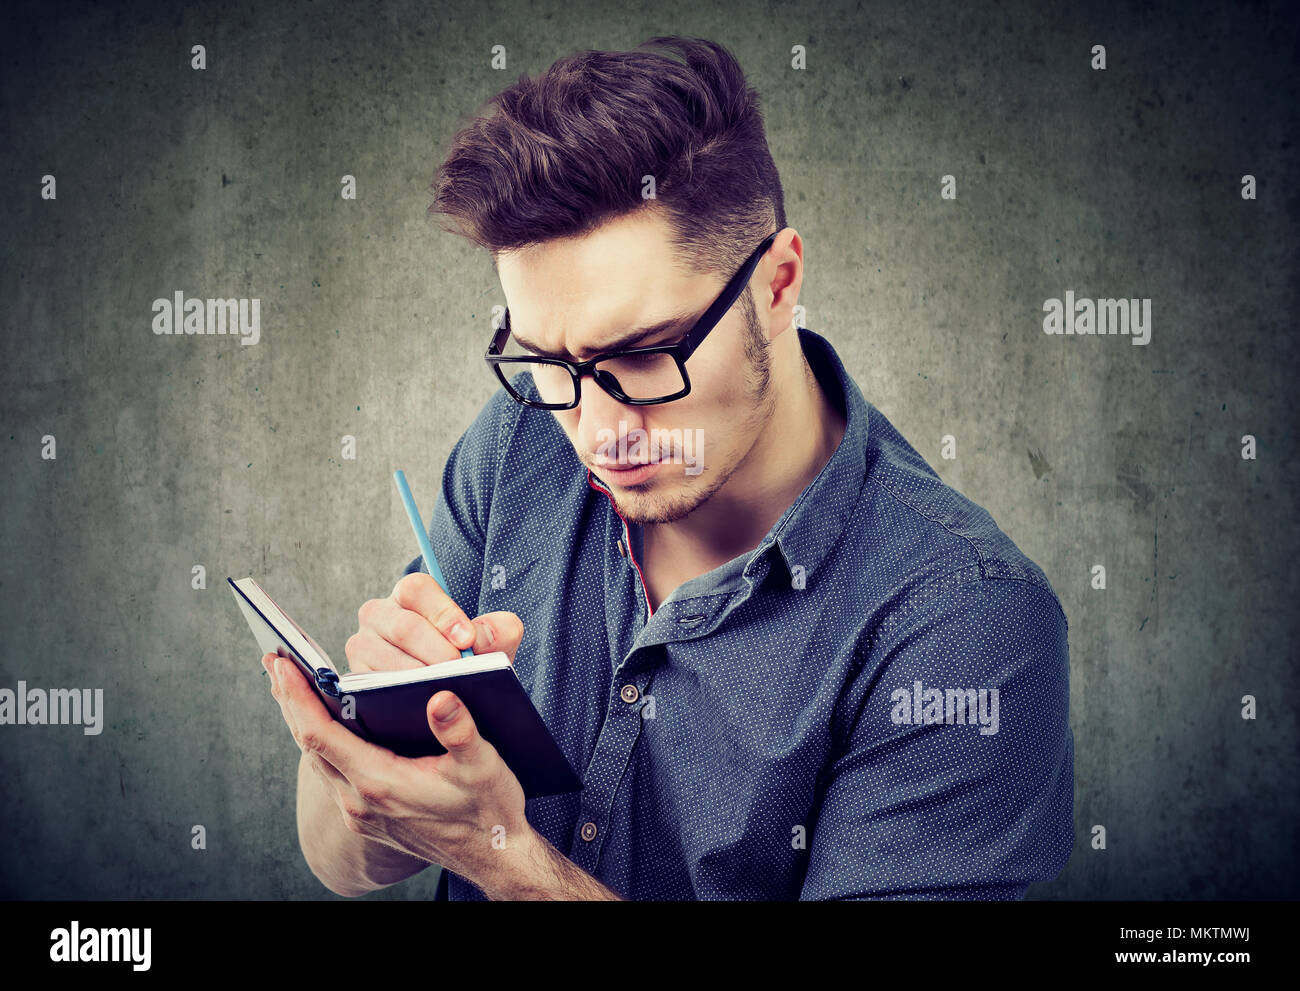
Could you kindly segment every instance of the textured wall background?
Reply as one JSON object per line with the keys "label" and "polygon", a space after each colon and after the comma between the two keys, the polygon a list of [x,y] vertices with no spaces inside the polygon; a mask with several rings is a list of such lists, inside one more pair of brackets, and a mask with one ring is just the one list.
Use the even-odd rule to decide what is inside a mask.
{"label": "textured wall background", "polygon": [[[0,687],[102,687],[107,718],[101,736],[67,726],[0,726],[4,826],[0,895],[28,898],[333,898],[301,860],[294,827],[296,749],[268,692],[254,643],[223,579],[253,574],[340,662],[362,601],[387,594],[415,550],[390,475],[403,466],[427,516],[450,448],[497,385],[480,359],[500,288],[486,256],[426,222],[427,186],[450,136],[494,91],[576,49],[627,49],[656,34],[704,35],[732,47],[761,95],[790,220],[805,241],[807,325],[830,338],[863,390],[951,484],[982,505],[1051,578],[1071,623],[1077,845],[1066,871],[1031,898],[1219,898],[1300,895],[1297,863],[1296,284],[1296,23],[1286,3],[1046,9],[1025,1],[977,11],[959,3],[699,5],[295,3],[111,10],[4,7],[0,160],[7,198],[0,259],[4,493],[0,529]],[[1070,288],[1080,296],[1152,298],[1152,342],[1044,335],[1041,305]],[[151,302],[180,290],[188,296],[261,298],[261,339],[154,336]],[[371,898],[428,898],[433,871]],[[794,44],[807,45],[807,71],[789,67]],[[357,200],[339,198],[342,175],[357,177]],[[193,44],[207,46],[207,70],[189,67]],[[938,457],[943,434],[957,438],[957,460]],[[1107,566],[1106,591],[1089,587],[1093,564]],[[207,827],[207,850],[190,849],[192,825]],[[1258,719],[1241,719],[1242,695],[1258,698]],[[488,67],[496,44],[509,52],[506,72]],[[957,199],[939,198],[942,175],[956,176]],[[345,434],[358,438],[356,461],[339,458]],[[1241,459],[1245,433],[1258,438],[1258,460]],[[1107,850],[1089,847],[1093,825],[1107,827]],[[1107,69],[1090,68],[1092,45],[1106,45]],[[1240,196],[1245,173],[1257,176],[1258,200]],[[57,200],[39,195],[45,173],[57,177]],[[193,565],[207,568],[207,590],[191,589]],[[57,459],[41,459],[44,435],[57,437]]]}

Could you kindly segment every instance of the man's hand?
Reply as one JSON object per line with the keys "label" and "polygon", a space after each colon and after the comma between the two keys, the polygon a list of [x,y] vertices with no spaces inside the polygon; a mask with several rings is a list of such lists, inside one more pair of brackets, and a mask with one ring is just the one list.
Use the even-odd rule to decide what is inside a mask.
{"label": "man's hand", "polygon": [[402,670],[459,658],[461,649],[471,647],[476,654],[502,650],[513,661],[522,639],[524,626],[515,613],[500,611],[481,615],[472,622],[430,575],[418,572],[401,577],[388,598],[367,600],[358,611],[359,630],[346,642],[345,649],[351,672]]}
{"label": "man's hand", "polygon": [[[524,631],[518,616],[504,611],[482,615],[472,623],[440,586],[428,574],[414,573],[399,580],[389,598],[367,601],[358,612],[359,629],[345,647],[352,672],[410,669],[457,658],[466,639],[453,630],[459,623],[472,630],[475,650],[480,653],[501,649],[513,661]],[[334,892],[352,897],[408,878],[429,865],[427,860],[406,853],[358,830],[352,818],[341,814],[332,780],[321,773],[320,759],[306,751],[301,756],[298,779],[298,833],[303,853],[314,873]],[[269,674],[276,655],[270,654],[262,659]]]}
{"label": "man's hand", "polygon": [[452,692],[442,691],[432,697],[426,710],[431,732],[449,752],[440,756],[406,759],[356,736],[332,718],[293,661],[269,653],[262,659],[272,679],[272,691],[295,740],[326,787],[347,829],[411,856],[443,866],[487,891],[501,890],[506,880],[521,869],[520,856],[532,856],[536,836],[524,816],[525,796],[518,781],[491,744],[481,738],[469,713]]}
{"label": "man's hand", "polygon": [[[263,657],[277,702],[303,755],[299,786],[299,834],[313,872],[340,894],[354,895],[410,877],[428,863],[437,863],[478,886],[490,898],[618,899],[617,895],[563,856],[526,822],[523,788],[492,745],[480,737],[470,715],[452,691],[438,692],[425,710],[431,731],[448,753],[409,760],[359,738],[332,718],[294,662],[271,653]],[[351,671],[402,670],[459,658],[459,649],[472,645],[476,653],[503,651],[513,662],[524,632],[519,616],[508,612],[487,613],[472,622],[430,575],[415,572],[400,579],[389,598],[367,601],[358,612],[360,629],[345,645]]]}

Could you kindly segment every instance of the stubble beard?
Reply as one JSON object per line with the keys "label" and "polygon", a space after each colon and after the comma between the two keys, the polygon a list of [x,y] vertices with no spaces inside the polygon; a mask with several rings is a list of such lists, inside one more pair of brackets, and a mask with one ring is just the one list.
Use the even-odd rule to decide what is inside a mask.
{"label": "stubble beard", "polygon": [[[682,464],[673,462],[646,483],[627,487],[620,493],[613,493],[618,510],[627,521],[644,525],[670,523],[684,519],[706,502],[726,484],[748,453],[748,448],[735,455],[729,463],[712,470],[706,468],[698,476],[681,476],[689,480],[684,485],[676,482],[676,472],[669,476],[675,480],[665,485],[664,473]],[[746,364],[744,375],[746,413],[736,426],[742,436],[756,437],[775,408],[775,397],[770,392],[770,355],[766,336],[759,325],[750,292],[747,288],[740,301],[747,328],[744,345]],[[672,491],[660,494],[654,491],[656,485],[662,488],[672,487]]]}

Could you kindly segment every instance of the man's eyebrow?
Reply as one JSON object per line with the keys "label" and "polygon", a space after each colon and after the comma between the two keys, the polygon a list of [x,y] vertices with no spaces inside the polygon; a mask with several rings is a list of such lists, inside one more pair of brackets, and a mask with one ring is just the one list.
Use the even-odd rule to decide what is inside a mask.
{"label": "man's eyebrow", "polygon": [[[653,338],[672,330],[688,330],[695,322],[698,316],[692,312],[674,316],[654,324],[633,329],[614,339],[605,343],[597,350],[591,350],[592,354],[603,353],[635,346],[644,340]],[[518,345],[537,356],[571,360],[576,360],[576,356],[571,355],[566,352],[561,353],[545,351],[535,347],[517,335],[512,328],[511,335]]]}

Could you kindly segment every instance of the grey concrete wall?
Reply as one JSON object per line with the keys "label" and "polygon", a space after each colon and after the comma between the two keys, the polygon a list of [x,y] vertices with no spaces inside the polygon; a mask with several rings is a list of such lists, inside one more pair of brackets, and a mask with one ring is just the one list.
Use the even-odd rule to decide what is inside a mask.
{"label": "grey concrete wall", "polygon": [[[105,729],[0,726],[0,895],[29,898],[332,898],[303,864],[293,827],[296,749],[268,692],[255,647],[223,579],[254,574],[340,662],[362,601],[386,594],[415,549],[389,474],[402,466],[427,514],[450,448],[496,386],[481,360],[490,306],[504,300],[487,258],[426,222],[427,187],[450,135],[496,90],[578,48],[627,49],[658,33],[702,35],[730,46],[761,93],[790,221],[805,241],[807,325],[830,338],[865,392],[950,483],[983,506],[1051,578],[1070,620],[1077,843],[1071,863],[1034,898],[1214,898],[1297,895],[1296,258],[1296,24],[1283,3],[1049,9],[1022,1],[978,12],[964,4],[560,4],[336,4],[61,10],[5,5],[0,163],[7,195],[0,269],[3,507],[0,517],[0,685],[103,688]],[[1152,342],[1044,335],[1042,303],[1070,289],[1082,296],[1151,298]],[[150,302],[176,293],[261,299],[261,340],[155,336]],[[431,872],[371,898],[428,898],[436,878]],[[495,44],[507,46],[508,71],[488,67]],[[357,201],[339,198],[342,175],[357,177]],[[207,46],[207,70],[189,68],[193,44]],[[791,46],[807,45],[807,70],[791,69]],[[192,825],[206,826],[207,850],[191,850]],[[1106,45],[1107,69],[1090,68],[1092,45]],[[357,437],[358,458],[341,459],[341,436]],[[957,438],[957,460],[939,457],[944,434]],[[1258,198],[1241,198],[1244,173],[1257,176]],[[1107,589],[1090,587],[1092,565],[1107,567]],[[1241,458],[1242,435],[1257,437],[1258,458]],[[942,175],[956,177],[957,199],[940,198]],[[1258,719],[1241,718],[1242,696],[1257,698]],[[206,567],[207,589],[191,589],[192,566]],[[57,199],[40,196],[43,175],[57,177]],[[1106,850],[1090,847],[1093,826],[1106,826]],[[43,436],[56,437],[55,459],[41,458]]]}

